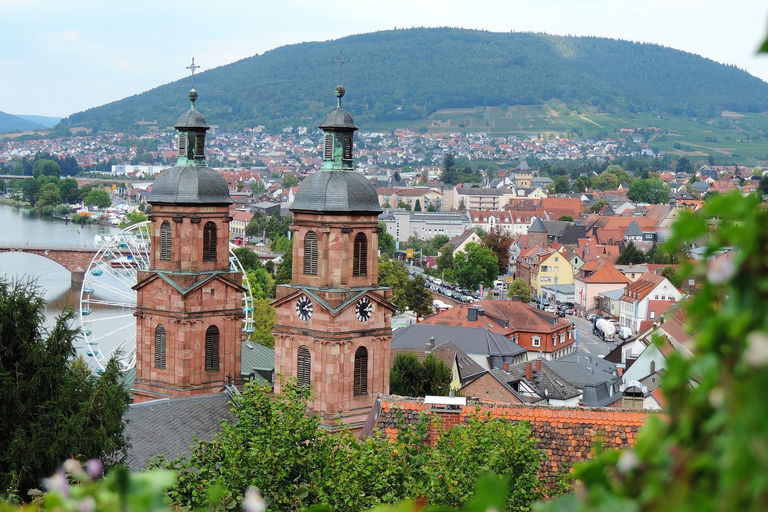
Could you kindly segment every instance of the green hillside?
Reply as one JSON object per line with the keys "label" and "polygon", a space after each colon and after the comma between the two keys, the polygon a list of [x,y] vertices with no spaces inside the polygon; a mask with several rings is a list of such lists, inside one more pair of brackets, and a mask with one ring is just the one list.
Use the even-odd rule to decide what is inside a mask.
{"label": "green hillside", "polygon": [[[338,69],[333,61],[341,49],[349,62],[344,66],[345,104],[360,125],[374,126],[409,123],[434,129],[435,122],[445,109],[473,109],[480,106],[501,108],[503,116],[484,111],[481,116],[496,119],[495,131],[538,131],[552,123],[552,116],[535,115],[535,107],[548,103],[554,112],[567,116],[596,113],[608,115],[656,115],[715,118],[723,111],[750,112],[768,111],[768,84],[732,66],[726,66],[695,55],[655,45],[588,37],[564,37],[525,33],[495,33],[459,29],[442,28],[397,30],[350,36],[333,41],[306,43],[286,46],[196,75],[195,81],[200,97],[198,105],[210,123],[232,129],[263,124],[271,128],[300,124],[315,125],[334,104],[332,90],[338,80]],[[191,81],[184,79],[126,99],[70,116],[63,125],[109,130],[134,128],[143,125],[171,127],[188,105],[185,98]],[[534,110],[527,124],[518,122],[514,107]],[[571,120],[590,129],[592,122]]]}
{"label": "green hillside", "polygon": [[2,112],[0,112],[0,133],[16,131],[34,130],[45,129],[42,125],[32,121],[23,119],[13,115]]}

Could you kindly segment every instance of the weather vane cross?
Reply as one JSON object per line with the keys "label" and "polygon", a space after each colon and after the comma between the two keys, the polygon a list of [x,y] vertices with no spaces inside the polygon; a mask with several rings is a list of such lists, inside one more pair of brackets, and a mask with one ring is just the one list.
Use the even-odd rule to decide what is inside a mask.
{"label": "weather vane cross", "polygon": [[192,86],[194,89],[194,75],[196,70],[200,68],[200,66],[195,65],[195,61],[193,56],[191,65],[185,68],[191,70],[192,78]]}
{"label": "weather vane cross", "polygon": [[339,66],[339,85],[343,84],[342,83],[342,67],[345,63],[350,61],[348,59],[344,59],[342,50],[340,50],[339,53],[339,57],[334,60],[334,62],[337,62]]}

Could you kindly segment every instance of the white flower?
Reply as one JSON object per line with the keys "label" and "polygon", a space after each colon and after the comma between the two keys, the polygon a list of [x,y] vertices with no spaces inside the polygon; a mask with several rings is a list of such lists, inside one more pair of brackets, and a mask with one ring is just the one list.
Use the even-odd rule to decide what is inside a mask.
{"label": "white flower", "polygon": [[707,280],[712,284],[717,285],[721,285],[727,283],[736,274],[736,267],[731,258],[721,257],[720,257],[709,260],[706,276]]}
{"label": "white flower", "polygon": [[78,460],[69,458],[65,461],[63,465],[64,471],[68,474],[76,477],[80,477],[85,475],[82,465]]}
{"label": "white flower", "polygon": [[264,512],[266,509],[266,503],[259,490],[254,487],[249,487],[246,492],[243,503],[243,508],[245,512]]}
{"label": "white flower", "polygon": [[711,390],[709,396],[709,400],[710,404],[713,408],[718,409],[724,405],[725,401],[725,394],[724,390],[720,387],[716,387]]}
{"label": "white flower", "polygon": [[55,491],[59,492],[65,496],[69,496],[69,484],[67,478],[62,470],[58,470],[51,478],[45,479],[44,483],[47,490],[51,491]]}
{"label": "white flower", "polygon": [[619,460],[617,464],[617,468],[620,472],[625,474],[628,473],[638,466],[639,460],[636,454],[633,450],[629,449],[623,450]]}
{"label": "white flower", "polygon": [[768,363],[768,337],[767,333],[754,331],[747,336],[747,347],[742,356],[743,361],[748,365],[755,368],[760,368],[764,366]]}

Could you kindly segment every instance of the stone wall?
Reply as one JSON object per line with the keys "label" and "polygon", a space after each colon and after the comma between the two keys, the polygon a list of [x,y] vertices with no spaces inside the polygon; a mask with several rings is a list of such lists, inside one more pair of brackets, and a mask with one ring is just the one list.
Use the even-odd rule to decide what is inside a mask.
{"label": "stone wall", "polygon": [[380,410],[374,423],[382,436],[395,438],[401,425],[415,422],[421,415],[433,415],[440,418],[441,422],[431,424],[429,431],[430,442],[434,442],[442,429],[465,423],[470,414],[487,414],[492,418],[500,418],[515,422],[528,421],[533,435],[538,441],[538,446],[547,453],[547,458],[542,467],[543,476],[549,477],[578,462],[591,459],[594,442],[600,441],[605,448],[617,448],[633,446],[640,428],[648,417],[649,413],[614,409],[610,410],[594,408],[567,408],[547,406],[518,405],[479,401],[454,408],[424,404],[423,400],[393,396],[382,396],[374,411]]}

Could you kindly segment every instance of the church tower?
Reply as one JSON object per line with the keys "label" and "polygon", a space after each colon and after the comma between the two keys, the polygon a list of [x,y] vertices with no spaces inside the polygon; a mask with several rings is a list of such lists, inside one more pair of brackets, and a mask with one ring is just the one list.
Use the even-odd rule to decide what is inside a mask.
{"label": "church tower", "polygon": [[241,380],[242,307],[242,275],[229,269],[229,207],[231,202],[226,182],[217,172],[207,166],[205,156],[205,137],[209,127],[201,114],[193,107],[198,94],[193,88],[189,94],[191,109],[180,117],[175,127],[178,131],[178,156],[176,165],[163,171],[154,182],[149,202],[151,206],[151,248],[149,269],[138,273],[137,283],[136,334],[136,377],[132,393],[136,402],[161,398],[187,396],[217,392],[229,382]]}
{"label": "church tower", "polygon": [[[339,420],[353,428],[361,427],[377,395],[389,392],[389,376],[392,314],[395,308],[391,303],[391,289],[378,286],[378,215],[382,212],[374,185],[353,168],[353,134],[357,129],[351,115],[340,106],[345,90],[340,84],[335,90],[339,106],[328,114],[320,127],[323,131],[323,167],[300,183],[291,209],[294,215],[293,224],[292,282],[277,287],[277,298],[273,304],[276,310],[275,339],[275,372],[284,378],[296,377],[300,385],[311,387],[315,397],[312,408],[322,416],[324,424],[330,426]],[[280,393],[280,379],[276,379],[275,392]]]}

